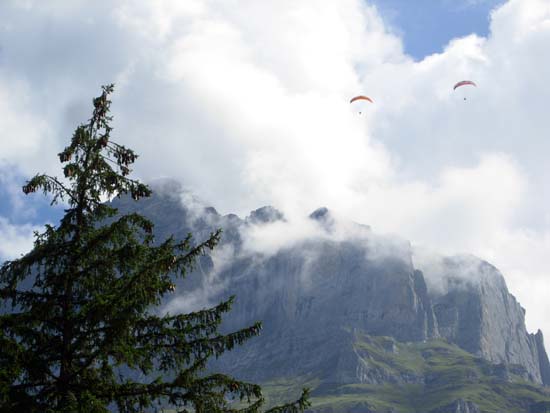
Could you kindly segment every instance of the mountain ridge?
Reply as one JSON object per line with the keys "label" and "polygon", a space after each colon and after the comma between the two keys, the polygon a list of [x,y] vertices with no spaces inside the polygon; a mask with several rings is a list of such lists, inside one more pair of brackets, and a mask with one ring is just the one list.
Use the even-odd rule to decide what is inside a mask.
{"label": "mountain ridge", "polygon": [[[213,208],[196,200],[188,193],[172,187],[138,203],[122,198],[113,202],[123,212],[138,211],[154,221],[159,239],[173,233],[180,238],[192,231],[196,239],[203,239],[215,228],[223,228],[222,241],[212,256],[202,258],[196,271],[177,286],[177,291],[184,291],[165,304],[170,311],[184,311],[192,308],[186,305],[206,305],[233,294],[237,296],[236,304],[223,325],[224,330],[238,328],[260,319],[264,324],[264,333],[216,362],[213,367],[228,371],[244,379],[265,383],[285,377],[316,377],[319,383],[314,392],[315,397],[325,397],[319,392],[327,386],[421,386],[428,391],[431,387],[428,369],[395,371],[391,357],[375,363],[370,355],[361,355],[355,344],[357,335],[375,340],[384,336],[390,349],[443,341],[458,351],[464,351],[491,367],[474,376],[481,382],[490,382],[496,377],[504,383],[528,383],[533,402],[545,402],[544,390],[535,390],[537,385],[549,384],[550,368],[541,331],[531,335],[525,328],[524,310],[509,292],[502,274],[493,265],[474,257],[447,257],[441,261],[443,289],[434,289],[419,269],[415,268],[410,242],[377,235],[368,226],[338,222],[326,208],[317,209],[308,216],[309,236],[291,238],[291,242],[264,247],[261,235],[276,231],[291,232],[287,218],[273,207],[261,207],[243,219],[233,214],[221,215]],[[446,399],[434,408],[451,409],[475,409],[470,400],[458,398],[451,400]],[[363,406],[358,401],[358,411],[380,411]],[[528,411],[529,406],[520,404],[520,411]]]}

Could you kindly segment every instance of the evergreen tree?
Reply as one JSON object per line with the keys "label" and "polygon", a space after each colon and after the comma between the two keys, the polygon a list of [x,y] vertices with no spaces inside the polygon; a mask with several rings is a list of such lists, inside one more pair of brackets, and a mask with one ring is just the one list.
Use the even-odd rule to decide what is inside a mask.
{"label": "evergreen tree", "polygon": [[[37,412],[143,412],[159,406],[169,405],[181,412],[258,412],[264,401],[259,385],[239,381],[227,375],[207,373],[206,364],[209,358],[216,357],[258,334],[261,328],[260,323],[229,334],[218,333],[223,314],[231,310],[232,298],[212,308],[186,314],[159,315],[153,311],[174,288],[174,277],[183,277],[199,256],[214,248],[220,237],[219,230],[202,243],[194,244],[190,234],[183,242],[170,238],[160,243],[154,243],[152,223],[139,214],[117,215],[117,211],[103,200],[129,193],[135,201],[152,193],[147,186],[129,177],[131,164],[138,158],[133,151],[111,140],[110,94],[114,86],[104,86],[102,95],[93,100],[94,110],[90,120],[76,129],[69,145],[59,154],[66,180],[61,180],[44,174],[33,177],[22,189],[27,194],[41,190],[52,195],[52,204],[61,201],[67,203],[65,214],[57,227],[47,225],[43,233],[37,233],[33,249],[21,258],[5,262],[0,269],[0,412],[32,413]],[[268,410],[273,413],[302,412],[308,405],[306,389],[298,401]]]}

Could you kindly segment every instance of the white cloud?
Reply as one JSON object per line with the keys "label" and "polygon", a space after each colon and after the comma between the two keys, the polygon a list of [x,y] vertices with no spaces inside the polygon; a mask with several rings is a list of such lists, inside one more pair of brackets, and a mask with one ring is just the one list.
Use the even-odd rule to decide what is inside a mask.
{"label": "white cloud", "polygon": [[22,254],[27,253],[32,248],[34,239],[33,235],[33,231],[39,228],[29,225],[14,225],[2,217],[0,217],[0,262],[6,259],[12,259],[17,258]]}
{"label": "white cloud", "polygon": [[31,87],[25,82],[4,71],[0,67],[0,128],[2,132],[0,152],[0,167],[7,165],[15,165],[20,160],[36,159],[42,154],[44,150],[51,149],[46,139],[48,130],[48,125],[46,121],[33,115],[32,110],[32,101]]}
{"label": "white cloud", "polygon": [[[445,252],[470,252],[487,258],[504,272],[511,289],[526,308],[530,328],[541,326],[550,334],[550,322],[541,316],[550,310],[547,300],[550,267],[544,257],[550,235],[548,212],[550,190],[545,178],[550,176],[547,103],[550,99],[550,87],[545,70],[550,66],[550,6],[547,0],[510,0],[491,14],[491,33],[486,39],[473,35],[451,41],[444,51],[417,62],[403,53],[401,40],[390,32],[374,8],[359,0],[245,1],[190,0],[157,2],[142,1],[81,3],[79,7],[68,7],[65,2],[7,2],[0,5],[0,56],[4,81],[0,83],[0,114],[10,134],[3,133],[1,157],[25,171],[52,170],[57,152],[65,145],[75,124],[87,118],[90,99],[102,83],[118,81],[113,106],[117,138],[140,152],[136,174],[146,179],[173,175],[224,212],[244,212],[271,203],[293,218],[325,205],[338,214],[372,225],[375,231],[398,233],[418,245],[433,246]],[[361,92],[376,100],[361,117],[348,103],[350,97]],[[453,93],[452,84],[461,79],[474,79],[479,87]]]}

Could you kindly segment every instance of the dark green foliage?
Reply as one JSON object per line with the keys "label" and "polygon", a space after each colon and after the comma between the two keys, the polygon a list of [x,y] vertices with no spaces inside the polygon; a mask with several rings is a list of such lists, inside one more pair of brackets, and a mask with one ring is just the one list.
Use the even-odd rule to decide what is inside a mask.
{"label": "dark green foliage", "polygon": [[[63,199],[68,206],[58,227],[47,226],[44,232],[36,235],[34,249],[20,258],[4,263],[0,269],[0,402],[0,412],[108,412],[116,407],[120,412],[142,412],[157,406],[169,406],[179,412],[258,412],[264,401],[259,385],[238,381],[227,375],[206,373],[205,368],[209,358],[218,356],[258,334],[261,328],[260,323],[229,334],[217,333],[223,314],[231,310],[232,298],[212,308],[188,314],[161,315],[154,312],[162,297],[174,291],[174,277],[183,277],[199,256],[214,248],[220,237],[219,230],[203,242],[195,244],[190,235],[183,242],[171,238],[159,243],[154,242],[151,222],[136,213],[117,217],[117,211],[102,201],[128,193],[135,201],[152,193],[147,186],[129,178],[130,166],[138,157],[133,151],[110,140],[109,94],[114,90],[112,85],[103,88],[103,95],[93,100],[94,110],[89,122],[77,128],[69,145],[59,155],[66,180],[44,175],[36,175],[22,188],[26,194],[40,190],[53,196],[53,204]],[[298,401],[270,410],[274,413],[294,413],[303,411],[308,404],[306,390]]]}

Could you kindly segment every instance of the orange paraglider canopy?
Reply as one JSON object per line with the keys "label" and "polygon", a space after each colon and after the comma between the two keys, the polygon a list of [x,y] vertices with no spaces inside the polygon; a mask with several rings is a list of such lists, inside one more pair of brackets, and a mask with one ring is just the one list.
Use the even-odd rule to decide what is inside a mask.
{"label": "orange paraglider canopy", "polygon": [[368,101],[372,103],[374,103],[372,99],[370,97],[362,95],[361,95],[353,97],[350,101],[350,103],[352,103],[358,100],[364,100]]}
{"label": "orange paraglider canopy", "polygon": [[472,82],[474,81],[466,80],[464,80],[459,82],[454,85],[453,90],[455,90],[459,87],[467,85],[471,85],[477,87],[476,83]]}

